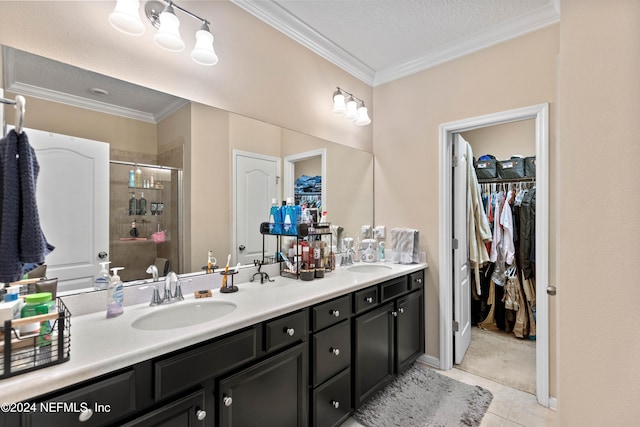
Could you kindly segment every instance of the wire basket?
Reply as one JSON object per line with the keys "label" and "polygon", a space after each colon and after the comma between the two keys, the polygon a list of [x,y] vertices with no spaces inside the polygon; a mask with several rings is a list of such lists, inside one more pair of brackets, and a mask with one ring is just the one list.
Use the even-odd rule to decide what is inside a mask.
{"label": "wire basket", "polygon": [[[0,350],[0,356],[2,360],[0,367],[0,380],[68,361],[70,357],[70,322],[71,314],[60,298],[56,298],[57,308],[55,312],[21,319],[8,320],[4,322],[4,330],[0,332],[2,343]],[[36,322],[40,324],[40,329],[39,333],[20,334],[20,326]]]}

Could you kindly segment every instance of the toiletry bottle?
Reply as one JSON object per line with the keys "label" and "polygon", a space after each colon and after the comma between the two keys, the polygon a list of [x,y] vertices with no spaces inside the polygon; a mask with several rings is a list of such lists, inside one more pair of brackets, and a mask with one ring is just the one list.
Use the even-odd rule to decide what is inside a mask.
{"label": "toiletry bottle", "polygon": [[130,192],[131,196],[129,200],[129,215],[137,215],[137,201],[135,197],[135,193],[134,192]]}
{"label": "toiletry bottle", "polygon": [[278,205],[278,200],[274,198],[272,201],[272,205],[270,209],[269,224],[269,232],[272,234],[282,234],[282,214],[281,209]]}
{"label": "toiletry bottle", "polygon": [[135,186],[139,188],[142,188],[143,184],[142,173],[141,169],[138,167],[135,171]]}
{"label": "toiletry bottle", "polygon": [[296,209],[293,203],[293,198],[289,197],[291,198],[287,198],[287,203],[284,208],[283,215],[283,234],[292,235],[297,235],[297,218]]}
{"label": "toiletry bottle", "polygon": [[144,193],[141,193],[141,196],[139,200],[138,201],[138,208],[139,206],[138,213],[140,215],[145,215],[147,210],[147,201],[144,197]]}
{"label": "toiletry bottle", "polygon": [[209,274],[213,273],[213,264],[214,264],[212,251],[210,250],[208,251],[207,262],[207,267],[206,271],[208,275]]}
{"label": "toiletry bottle", "polygon": [[386,261],[385,256],[385,242],[379,242],[379,259],[381,262],[385,262]]}
{"label": "toiletry bottle", "polygon": [[129,172],[129,176],[128,187],[133,188],[135,187],[135,175],[134,170],[130,170]]}
{"label": "toiletry bottle", "polygon": [[107,310],[106,317],[109,318],[117,317],[123,313],[123,303],[124,295],[123,284],[118,273],[117,275],[118,270],[125,269],[122,267],[111,268],[112,272],[112,276],[107,289]]}
{"label": "toiletry bottle", "polygon": [[100,262],[101,269],[95,279],[94,284],[94,290],[106,290],[110,281],[110,277],[106,268],[106,265],[111,263],[109,262]]}

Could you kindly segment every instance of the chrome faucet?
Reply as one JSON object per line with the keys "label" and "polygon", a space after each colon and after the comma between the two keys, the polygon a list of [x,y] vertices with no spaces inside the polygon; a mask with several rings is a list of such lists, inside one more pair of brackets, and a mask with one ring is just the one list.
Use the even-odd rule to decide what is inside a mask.
{"label": "chrome faucet", "polygon": [[179,281],[177,276],[175,272],[170,271],[165,278],[164,294],[163,301],[162,299],[163,304],[167,304],[172,303],[174,299],[174,295],[172,294],[171,287],[171,283],[174,282],[176,283],[176,292],[179,287]]}
{"label": "chrome faucet", "polygon": [[158,271],[157,267],[153,264],[149,266],[146,271],[147,274],[151,274],[153,282],[157,282],[158,280]]}

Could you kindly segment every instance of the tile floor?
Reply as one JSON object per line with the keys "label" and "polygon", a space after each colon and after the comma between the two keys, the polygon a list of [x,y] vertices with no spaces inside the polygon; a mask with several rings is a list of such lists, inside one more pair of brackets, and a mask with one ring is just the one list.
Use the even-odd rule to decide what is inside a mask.
{"label": "tile floor", "polygon": [[[437,371],[440,373],[462,382],[473,385],[478,385],[490,391],[493,395],[493,399],[488,410],[483,419],[480,427],[544,427],[556,425],[556,410],[546,408],[538,404],[534,395],[509,387],[458,369],[453,369],[449,371]],[[363,427],[352,418],[343,423],[341,427]]]}

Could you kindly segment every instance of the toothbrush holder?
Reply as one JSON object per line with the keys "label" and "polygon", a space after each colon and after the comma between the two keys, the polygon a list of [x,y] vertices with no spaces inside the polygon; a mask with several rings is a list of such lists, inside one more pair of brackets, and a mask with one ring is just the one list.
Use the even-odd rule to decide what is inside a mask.
{"label": "toothbrush holder", "polygon": [[238,273],[237,271],[222,271],[219,273],[227,278],[226,283],[226,285],[220,288],[220,292],[223,293],[231,293],[236,292],[238,291],[238,287],[234,285],[234,275]]}

